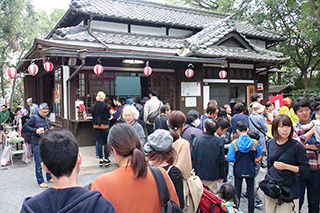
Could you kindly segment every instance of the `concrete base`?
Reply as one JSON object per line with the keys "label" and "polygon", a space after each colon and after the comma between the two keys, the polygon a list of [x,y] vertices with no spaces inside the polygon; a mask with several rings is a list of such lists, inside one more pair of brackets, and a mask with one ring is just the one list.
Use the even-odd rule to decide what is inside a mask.
{"label": "concrete base", "polygon": [[87,146],[83,147],[80,147],[80,152],[82,155],[82,163],[80,167],[80,175],[85,174],[96,173],[105,172],[109,172],[116,169],[118,167],[114,158],[112,157],[114,156],[110,156],[111,163],[107,168],[106,166],[100,167],[99,164],[99,159],[96,158],[95,150],[95,146]]}

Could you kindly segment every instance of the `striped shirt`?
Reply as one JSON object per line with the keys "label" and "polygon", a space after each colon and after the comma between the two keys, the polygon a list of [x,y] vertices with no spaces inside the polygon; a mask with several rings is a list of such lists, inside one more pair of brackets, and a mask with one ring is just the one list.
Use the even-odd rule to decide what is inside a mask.
{"label": "striped shirt", "polygon": [[[306,149],[307,154],[309,159],[310,169],[313,170],[319,169],[317,165],[318,158],[319,148],[318,144],[313,143],[315,142],[310,143],[310,138],[307,142],[308,144],[312,144],[317,145],[318,149],[317,151],[313,150]],[[303,130],[301,127],[301,125],[304,125],[299,121],[295,124],[293,125],[294,131],[293,138],[299,141],[304,145],[306,144],[306,141],[304,139],[304,134],[308,131]],[[315,141],[314,139],[313,141]]]}

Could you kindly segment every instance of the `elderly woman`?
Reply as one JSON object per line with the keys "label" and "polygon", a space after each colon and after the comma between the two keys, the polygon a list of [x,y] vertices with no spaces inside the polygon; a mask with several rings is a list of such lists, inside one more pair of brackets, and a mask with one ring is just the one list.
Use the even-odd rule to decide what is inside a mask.
{"label": "elderly woman", "polygon": [[[104,92],[100,91],[99,91],[96,97],[96,102],[91,108],[93,120],[92,120],[95,136],[96,134],[96,139],[98,142],[98,153],[100,161],[99,164],[101,166],[106,165],[104,166],[109,166],[111,162],[109,158],[109,154],[107,146],[107,140],[109,129],[109,124],[110,112],[109,108],[104,102],[106,96]],[[104,146],[104,155],[105,159],[103,159],[102,146]]]}
{"label": "elderly woman", "polygon": [[125,106],[122,111],[123,115],[122,115],[125,121],[133,127],[137,132],[139,136],[140,140],[143,144],[146,142],[146,138],[145,133],[142,126],[137,122],[136,122],[139,118],[139,112],[134,105],[125,105]]}

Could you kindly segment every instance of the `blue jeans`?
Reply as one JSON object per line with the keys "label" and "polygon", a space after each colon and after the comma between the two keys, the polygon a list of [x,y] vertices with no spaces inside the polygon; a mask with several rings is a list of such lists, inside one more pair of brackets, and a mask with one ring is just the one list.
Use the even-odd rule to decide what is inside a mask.
{"label": "blue jeans", "polygon": [[318,170],[310,170],[307,174],[303,176],[297,175],[298,176],[299,186],[300,186],[299,191],[300,195],[299,196],[299,210],[301,211],[302,206],[304,201],[305,189],[306,187],[307,189],[307,193],[308,205],[309,213],[319,213],[320,192],[320,169],[316,169]]}
{"label": "blue jeans", "polygon": [[[45,182],[43,178],[41,163],[42,163],[42,159],[41,159],[39,146],[32,146],[33,153],[34,155],[35,167],[35,171],[36,177],[38,184]],[[46,173],[46,177],[47,181],[51,179],[52,178],[50,173]]]}

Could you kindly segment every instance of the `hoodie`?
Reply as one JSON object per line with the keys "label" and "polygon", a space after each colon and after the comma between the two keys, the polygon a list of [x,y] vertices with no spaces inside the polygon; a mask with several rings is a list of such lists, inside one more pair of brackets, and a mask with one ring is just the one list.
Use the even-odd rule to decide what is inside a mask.
{"label": "hoodie", "polygon": [[20,212],[21,213],[45,212],[48,213],[54,212],[61,213],[84,212],[89,213],[98,213],[103,212],[114,213],[115,211],[113,205],[106,199],[102,197],[100,192],[96,191],[89,191],[81,187],[71,187],[73,188],[58,189],[50,188],[39,194],[33,197],[29,197],[24,200],[22,208]]}
{"label": "hoodie", "polygon": [[[254,140],[247,135],[241,135],[238,139],[231,143],[236,143],[236,145],[241,153],[248,153],[252,149],[254,142]],[[235,160],[235,150],[233,145],[230,145],[230,147],[227,156],[227,161],[232,162],[236,161]],[[255,158],[261,157],[262,151],[258,142],[256,149],[256,153]]]}
{"label": "hoodie", "polygon": [[[234,176],[237,178],[254,178],[255,176],[255,158],[261,157],[260,156],[262,152],[258,142],[256,142],[247,135],[242,135],[236,140],[231,143],[227,157],[227,161],[231,162],[235,161],[234,166]],[[235,144],[238,149],[239,150],[235,150],[233,143],[235,143]],[[255,143],[256,145],[257,146],[253,147]]]}

